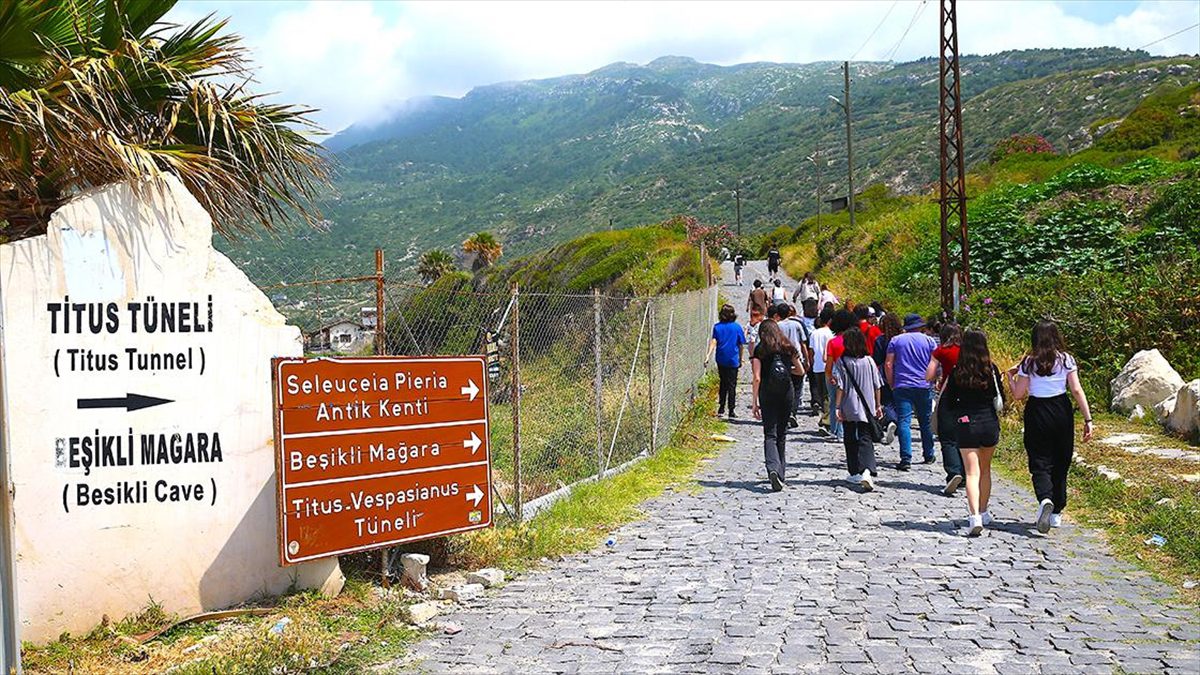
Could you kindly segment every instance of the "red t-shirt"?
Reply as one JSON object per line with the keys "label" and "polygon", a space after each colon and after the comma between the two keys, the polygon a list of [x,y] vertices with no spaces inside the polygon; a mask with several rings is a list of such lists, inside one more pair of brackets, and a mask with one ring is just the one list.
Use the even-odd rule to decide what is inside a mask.
{"label": "red t-shirt", "polygon": [[882,334],[882,329],[875,325],[870,324],[867,320],[862,320],[859,327],[866,339],[867,352],[869,356],[873,354],[875,340]]}
{"label": "red t-shirt", "polygon": [[827,370],[832,370],[832,365],[844,354],[844,344],[842,336],[838,335],[830,340],[827,345],[826,352],[826,358]]}
{"label": "red t-shirt", "polygon": [[960,352],[960,346],[955,345],[949,346],[940,346],[933,351],[932,355],[934,359],[938,361],[942,368],[943,378],[945,380],[949,378],[958,361]]}

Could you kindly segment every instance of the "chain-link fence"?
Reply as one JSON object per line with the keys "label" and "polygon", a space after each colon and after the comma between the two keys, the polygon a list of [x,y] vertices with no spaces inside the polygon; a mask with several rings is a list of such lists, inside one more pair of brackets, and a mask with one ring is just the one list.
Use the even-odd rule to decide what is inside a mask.
{"label": "chain-link fence", "polygon": [[419,355],[487,354],[488,362],[493,481],[500,506],[514,517],[528,517],[550,495],[579,481],[608,472],[662,447],[689,406],[703,372],[703,354],[716,312],[717,288],[653,297],[622,297],[606,295],[475,288],[475,281],[460,275],[427,285],[385,279],[381,253],[362,252],[360,269],[319,270],[288,268],[263,260],[247,272],[291,323],[302,328],[307,353],[334,355],[368,354]]}

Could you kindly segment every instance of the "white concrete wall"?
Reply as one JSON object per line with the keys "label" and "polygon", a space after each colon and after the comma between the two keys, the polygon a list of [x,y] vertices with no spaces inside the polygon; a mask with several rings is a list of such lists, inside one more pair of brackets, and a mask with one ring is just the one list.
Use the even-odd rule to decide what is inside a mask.
{"label": "white concrete wall", "polygon": [[[106,614],[115,620],[142,609],[152,598],[180,615],[229,606],[261,593],[278,594],[293,584],[337,592],[343,580],[335,559],[284,569],[278,565],[270,357],[302,355],[300,334],[223,254],[213,250],[211,218],[176,179],[169,178],[137,186],[115,185],[86,193],[56,212],[45,235],[0,246],[0,311],[4,409],[2,431],[13,490],[13,527],[21,638],[37,642],[92,628]],[[147,465],[142,454],[142,441],[172,437],[220,439],[221,460],[205,462],[192,458]],[[141,315],[155,302],[194,307],[202,332],[149,330]],[[79,399],[124,398],[129,393],[172,400],[140,411],[120,408],[79,409]],[[182,355],[181,368],[151,371],[131,370],[129,350]],[[121,465],[83,467],[83,447],[95,437],[110,437]],[[81,325],[64,326],[63,303],[94,308],[98,331],[94,333],[85,308]],[[133,499],[133,503],[93,504],[81,498],[81,485]]]}

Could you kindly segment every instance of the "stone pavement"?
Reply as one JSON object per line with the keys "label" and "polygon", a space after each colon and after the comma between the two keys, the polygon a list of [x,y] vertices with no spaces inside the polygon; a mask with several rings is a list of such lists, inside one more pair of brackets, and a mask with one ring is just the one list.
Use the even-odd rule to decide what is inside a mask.
{"label": "stone pavement", "polygon": [[[729,426],[738,442],[707,463],[697,476],[698,486],[671,491],[645,504],[646,519],[614,531],[615,545],[572,556],[517,579],[449,616],[464,627],[458,635],[429,637],[394,668],[422,672],[653,672],[1200,673],[1200,612],[1172,599],[1172,590],[1133,567],[1112,558],[1099,534],[1070,524],[1043,537],[1031,528],[1033,499],[1025,488],[997,479],[992,509],[998,520],[980,539],[963,537],[964,496],[942,497],[940,465],[916,465],[908,474],[895,471],[896,446],[878,450],[884,463],[876,493],[862,494],[844,482],[844,451],[814,430],[816,418],[803,418],[801,428],[790,434],[788,488],[772,494],[763,475],[760,428],[747,419]],[[741,414],[748,415],[749,387],[740,387]]]}

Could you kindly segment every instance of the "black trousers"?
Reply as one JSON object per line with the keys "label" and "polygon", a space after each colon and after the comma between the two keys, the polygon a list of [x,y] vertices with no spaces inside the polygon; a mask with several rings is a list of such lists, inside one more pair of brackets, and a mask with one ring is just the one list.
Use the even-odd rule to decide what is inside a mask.
{"label": "black trousers", "polygon": [[793,410],[793,396],[781,399],[760,399],[759,403],[761,412],[764,435],[764,459],[767,472],[776,472],[781,479],[785,477],[786,467],[786,438],[788,427],[788,420]]}
{"label": "black trousers", "polygon": [[859,475],[864,470],[869,470],[873,476],[877,474],[877,467],[874,450],[873,442],[870,435],[870,427],[868,422],[846,421],[843,425],[844,434],[843,441],[846,454],[848,472],[852,475]]}
{"label": "black trousers", "polygon": [[791,374],[794,395],[793,408],[793,415],[799,412],[801,404],[801,393],[803,390],[805,376]]}
{"label": "black trousers", "polygon": [[736,386],[739,368],[738,367],[718,366],[719,380],[719,390],[718,413],[728,410],[730,414],[735,411],[736,391]]}
{"label": "black trousers", "polygon": [[1038,501],[1049,499],[1054,503],[1054,513],[1060,513],[1067,505],[1067,477],[1072,460],[1074,445],[1074,420],[1072,404],[1067,393],[1051,398],[1040,398],[1030,397],[1025,407],[1024,418],[1025,423],[1024,440],[1032,482]]}
{"label": "black trousers", "polygon": [[813,371],[808,374],[811,403],[813,410],[819,412],[825,410],[827,406],[827,396],[828,398],[827,384],[824,371],[819,372]]}

